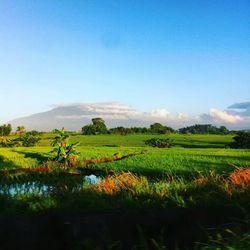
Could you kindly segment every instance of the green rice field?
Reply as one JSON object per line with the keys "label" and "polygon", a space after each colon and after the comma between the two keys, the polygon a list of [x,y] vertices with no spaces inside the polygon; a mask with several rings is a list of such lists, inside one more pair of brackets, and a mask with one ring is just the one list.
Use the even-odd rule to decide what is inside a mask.
{"label": "green rice field", "polygon": [[[156,148],[145,146],[144,141],[153,137],[165,138],[169,135],[130,135],[125,136],[109,135],[85,136],[78,134],[72,134],[69,142],[79,142],[77,149],[79,155],[76,166],[69,170],[51,161],[54,155],[51,144],[54,135],[50,133],[44,133],[38,145],[34,147],[22,147],[0,148],[0,222],[17,215],[22,216],[22,221],[27,224],[27,229],[31,234],[33,227],[39,228],[42,222],[28,221],[29,216],[35,216],[43,221],[42,215],[46,214],[57,218],[58,227],[62,230],[64,223],[70,223],[73,229],[63,233],[57,232],[61,239],[65,237],[70,249],[103,249],[97,247],[106,245],[105,249],[245,249],[249,244],[250,193],[249,186],[243,182],[238,184],[232,183],[231,174],[240,170],[249,170],[250,162],[250,149],[231,149],[227,146],[232,140],[233,135],[187,135],[173,134],[169,136],[173,139],[173,148]],[[228,239],[223,237],[213,241],[209,241],[200,236],[201,232],[211,235],[207,228],[215,227],[220,233],[222,225],[233,223],[239,224],[241,231]],[[115,230],[119,233],[118,242],[125,247],[112,248],[117,239],[112,237],[108,243],[99,240],[89,245],[89,240],[94,239],[99,232],[99,226],[100,220],[110,231]],[[142,235],[152,231],[154,242],[159,245],[164,234],[164,240],[162,248],[146,248],[140,237],[129,241],[133,236],[138,234],[138,225],[142,226]],[[81,242],[81,237],[73,241],[69,238],[77,226],[81,225],[90,237],[87,242]],[[119,157],[128,156],[116,161],[110,161],[85,165],[86,160],[109,159],[115,155]],[[117,224],[117,220],[123,224],[131,234],[124,233]],[[203,248],[203,244],[194,248],[194,242],[206,242]],[[170,240],[165,241],[173,230],[177,230]],[[16,227],[17,221],[11,220],[10,224]],[[76,220],[66,217],[66,215],[76,216]],[[211,248],[218,243],[223,248]],[[136,248],[135,244],[141,244],[145,247]],[[45,241],[51,242],[49,233]],[[41,168],[45,168],[46,172],[39,172]],[[173,244],[180,244],[180,248],[176,248]],[[191,248],[181,247],[191,244]],[[185,234],[180,233],[184,226]],[[213,237],[217,237],[217,233],[212,233]],[[94,216],[90,223],[89,216]],[[166,227],[166,234],[161,230]],[[45,226],[49,228],[50,220]],[[177,236],[177,243],[173,241]]]}

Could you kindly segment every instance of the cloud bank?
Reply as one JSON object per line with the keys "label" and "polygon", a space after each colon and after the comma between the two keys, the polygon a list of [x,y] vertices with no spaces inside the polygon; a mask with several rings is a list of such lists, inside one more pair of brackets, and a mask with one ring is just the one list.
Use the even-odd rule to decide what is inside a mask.
{"label": "cloud bank", "polygon": [[[226,125],[232,128],[244,127],[250,127],[250,112],[250,102],[241,103],[237,103],[229,106],[228,110],[222,110],[215,108],[210,108],[208,113],[199,115],[195,117],[190,117],[186,114],[182,113],[172,113],[168,110],[164,108],[160,108],[152,110],[148,112],[141,112],[127,105],[122,104],[114,102],[108,103],[77,103],[69,105],[60,105],[56,108],[69,107],[76,107],[81,110],[81,114],[59,115],[56,117],[59,119],[80,119],[87,118],[91,119],[95,116],[99,116],[107,120],[116,120],[137,121],[145,124],[146,125],[151,122],[160,122],[168,124],[175,127],[179,127],[196,123],[210,123],[216,125]],[[233,109],[241,109],[245,112],[238,112]]]}
{"label": "cloud bank", "polygon": [[76,103],[68,105],[58,105],[55,109],[69,109],[70,107],[75,109],[75,112],[70,111],[70,113],[62,115],[60,114],[55,117],[58,119],[85,119],[83,118],[91,119],[97,116],[101,117],[105,120],[116,120],[137,121],[143,124],[147,124],[151,122],[165,122],[178,123],[178,121],[187,121],[187,115],[181,113],[175,114],[170,113],[167,109],[163,108],[155,109],[148,112],[141,112],[127,105],[122,104],[114,102],[110,103]]}
{"label": "cloud bank", "polygon": [[104,119],[108,127],[124,126],[128,127],[133,126],[148,126],[155,122],[159,122],[177,129],[183,127],[195,124],[212,124],[218,126],[224,125],[231,129],[250,129],[250,116],[249,114],[250,102],[232,104],[227,110],[221,110],[217,108],[210,108],[207,113],[195,116],[189,116],[184,113],[171,113],[167,108],[160,108],[145,112],[139,111],[127,105],[114,102],[105,102],[103,103],[77,103],[58,105],[46,112],[35,114],[31,116],[18,119],[10,122],[15,126],[24,125],[29,129],[46,130],[50,130],[63,127],[70,130],[79,130],[83,126],[90,123],[92,118],[96,117],[100,117]]}
{"label": "cloud bank", "polygon": [[220,122],[230,124],[235,124],[239,122],[243,121],[243,117],[242,117],[238,115],[232,115],[226,112],[227,111],[222,111],[215,108],[211,108],[209,111],[209,114],[214,122]]}

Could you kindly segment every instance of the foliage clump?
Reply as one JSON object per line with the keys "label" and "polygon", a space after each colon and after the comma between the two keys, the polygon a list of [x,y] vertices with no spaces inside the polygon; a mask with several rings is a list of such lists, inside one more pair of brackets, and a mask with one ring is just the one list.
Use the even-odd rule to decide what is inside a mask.
{"label": "foliage clump", "polygon": [[29,131],[31,132],[26,132],[24,135],[19,138],[19,140],[22,144],[22,146],[27,147],[31,147],[36,145],[41,139],[38,132],[36,133],[33,131]]}
{"label": "foliage clump", "polygon": [[34,130],[29,132],[21,133],[20,132],[19,137],[12,139],[10,139],[6,137],[0,137],[0,147],[19,147],[17,146],[30,147],[34,146],[41,140],[40,135],[40,133]]}
{"label": "foliage clump", "polygon": [[152,123],[149,128],[143,127],[130,127],[132,128],[121,127],[111,128],[108,133],[120,135],[135,134],[166,134],[173,133],[176,131],[172,128],[167,126],[165,126],[159,123]]}
{"label": "foliage clump", "polygon": [[66,167],[75,166],[76,164],[79,153],[76,151],[76,147],[78,143],[79,142],[73,143],[69,143],[69,133],[64,130],[64,128],[61,129],[63,130],[59,130],[55,129],[53,132],[57,134],[52,143],[53,148],[53,152],[57,154],[56,155],[53,159],[55,161],[60,162],[58,163],[63,163]]}
{"label": "foliage clump", "polygon": [[232,149],[233,148],[250,149],[250,132],[246,132],[240,131],[240,133],[239,131],[235,137],[233,137],[233,142],[229,145]]}
{"label": "foliage clump", "polygon": [[10,135],[11,131],[12,131],[12,127],[11,124],[5,124],[1,126],[0,127],[0,136],[6,136]]}
{"label": "foliage clump", "polygon": [[101,118],[93,118],[92,120],[92,124],[87,125],[83,127],[82,128],[82,134],[86,135],[90,135],[107,134],[108,132],[108,130],[105,124],[105,121]]}
{"label": "foliage clump", "polygon": [[145,145],[152,146],[152,147],[165,148],[170,148],[172,146],[173,142],[170,138],[164,138],[166,139],[160,138],[153,138],[149,139],[145,141]]}
{"label": "foliage clump", "polygon": [[225,135],[230,133],[230,131],[224,126],[219,127],[219,128],[210,124],[195,124],[197,125],[187,126],[189,127],[180,128],[179,131],[182,134],[225,134]]}
{"label": "foliage clump", "polygon": [[174,129],[173,129],[170,127],[165,126],[159,123],[155,123],[151,125],[150,126],[149,132],[153,134],[167,134],[175,132]]}
{"label": "foliage clump", "polygon": [[23,126],[18,126],[16,130],[16,135],[22,136],[22,135],[26,133],[26,128]]}
{"label": "foliage clump", "polygon": [[112,134],[125,136],[132,133],[132,130],[130,128],[126,128],[121,126],[120,127],[112,128],[108,131]]}

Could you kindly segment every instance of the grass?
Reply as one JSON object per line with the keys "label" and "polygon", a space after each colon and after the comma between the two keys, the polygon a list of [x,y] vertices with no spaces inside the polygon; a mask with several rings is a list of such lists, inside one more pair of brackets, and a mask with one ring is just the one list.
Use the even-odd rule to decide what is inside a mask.
{"label": "grass", "polygon": [[[161,149],[144,146],[144,140],[154,137],[150,135],[139,135],[117,136],[113,135],[85,136],[76,134],[71,137],[72,142],[80,141],[80,146],[76,149],[80,152],[78,168],[73,170],[80,175],[69,175],[66,170],[57,167],[50,173],[29,173],[4,175],[2,171],[0,175],[0,205],[1,215],[32,214],[48,213],[59,214],[116,211],[135,211],[139,214],[144,211],[168,211],[168,209],[186,209],[191,211],[195,210],[198,215],[204,208],[209,218],[207,223],[198,216],[193,219],[208,226],[210,221],[216,221],[217,225],[221,219],[244,219],[249,218],[250,204],[249,176],[250,158],[250,150],[229,149],[225,147],[232,140],[232,136],[210,135],[183,135],[175,134],[170,136],[174,139],[174,147],[169,149]],[[27,168],[36,168],[52,157],[50,142],[54,135],[50,133],[44,133],[38,146],[32,147],[0,148],[0,169]],[[244,232],[242,237],[235,235],[229,239],[212,237],[208,243],[200,244],[200,249],[218,249],[221,245],[231,249],[240,249],[238,246],[245,245],[241,238],[249,239],[249,232]],[[86,160],[113,156],[115,154],[122,155],[139,154],[119,161],[107,162],[90,165],[86,167],[82,162]],[[103,179],[97,184],[89,184],[85,182],[84,172],[99,173]],[[168,249],[163,244],[161,249]],[[159,135],[160,139],[167,136]],[[188,214],[185,218],[190,218]],[[242,242],[237,246],[237,242]]]}
{"label": "grass", "polygon": [[[165,138],[169,137],[174,140],[174,145],[180,147],[206,148],[224,148],[226,144],[231,143],[233,135],[193,135],[189,134],[185,135],[180,134],[160,135],[140,134],[123,136],[115,135],[103,135],[89,136],[77,134],[72,134],[71,138],[71,142],[79,142],[81,146],[91,146],[100,147],[104,146],[113,147],[121,146],[126,147],[145,147],[144,141],[153,137]],[[45,133],[41,136],[42,140],[39,142],[39,146],[49,146],[51,142],[51,139],[55,136],[51,133]]]}
{"label": "grass", "polygon": [[[195,208],[199,207],[208,208],[231,208],[237,204],[235,208],[239,211],[249,211],[250,207],[250,192],[248,185],[239,187],[228,178],[222,178],[218,175],[211,173],[207,177],[203,177],[205,181],[200,181],[201,177],[189,180],[175,177],[168,180],[160,180],[152,182],[146,178],[128,172],[105,177],[96,184],[88,184],[84,185],[84,176],[73,177],[69,176],[65,176],[58,173],[50,174],[45,174],[38,176],[33,174],[22,178],[14,178],[15,184],[4,183],[2,178],[0,195],[2,201],[1,206],[8,201],[5,213],[16,210],[12,207],[20,206],[19,213],[34,212],[40,211],[48,209],[53,209],[70,212],[97,211],[109,209],[121,209],[125,208],[142,209],[160,209],[180,207],[185,208]],[[11,186],[11,192],[7,187]],[[43,207],[45,202],[47,207]],[[36,206],[32,205],[34,202]]]}
{"label": "grass", "polygon": [[[199,148],[181,148],[159,149],[148,147],[119,147],[115,148],[111,147],[78,147],[78,148],[80,155],[80,161],[87,159],[93,159],[103,157],[109,157],[116,153],[122,155],[126,155],[132,153],[144,153],[137,156],[134,156],[120,161],[98,164],[94,167],[97,169],[108,169],[116,172],[129,171],[151,177],[158,177],[167,174],[176,174],[182,176],[195,175],[199,172],[205,174],[214,169],[218,173],[223,174],[231,171],[236,167],[246,167],[250,165],[250,150]],[[5,148],[0,149],[0,168],[33,167],[39,166],[51,156],[51,147],[39,147],[23,148]]]}

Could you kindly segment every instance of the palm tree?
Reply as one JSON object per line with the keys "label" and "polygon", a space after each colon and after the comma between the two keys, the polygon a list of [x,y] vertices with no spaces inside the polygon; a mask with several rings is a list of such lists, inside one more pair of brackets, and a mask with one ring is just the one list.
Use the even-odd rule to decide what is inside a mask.
{"label": "palm tree", "polygon": [[20,136],[22,136],[25,132],[26,134],[26,130],[24,126],[18,126],[16,130],[16,134]]}

